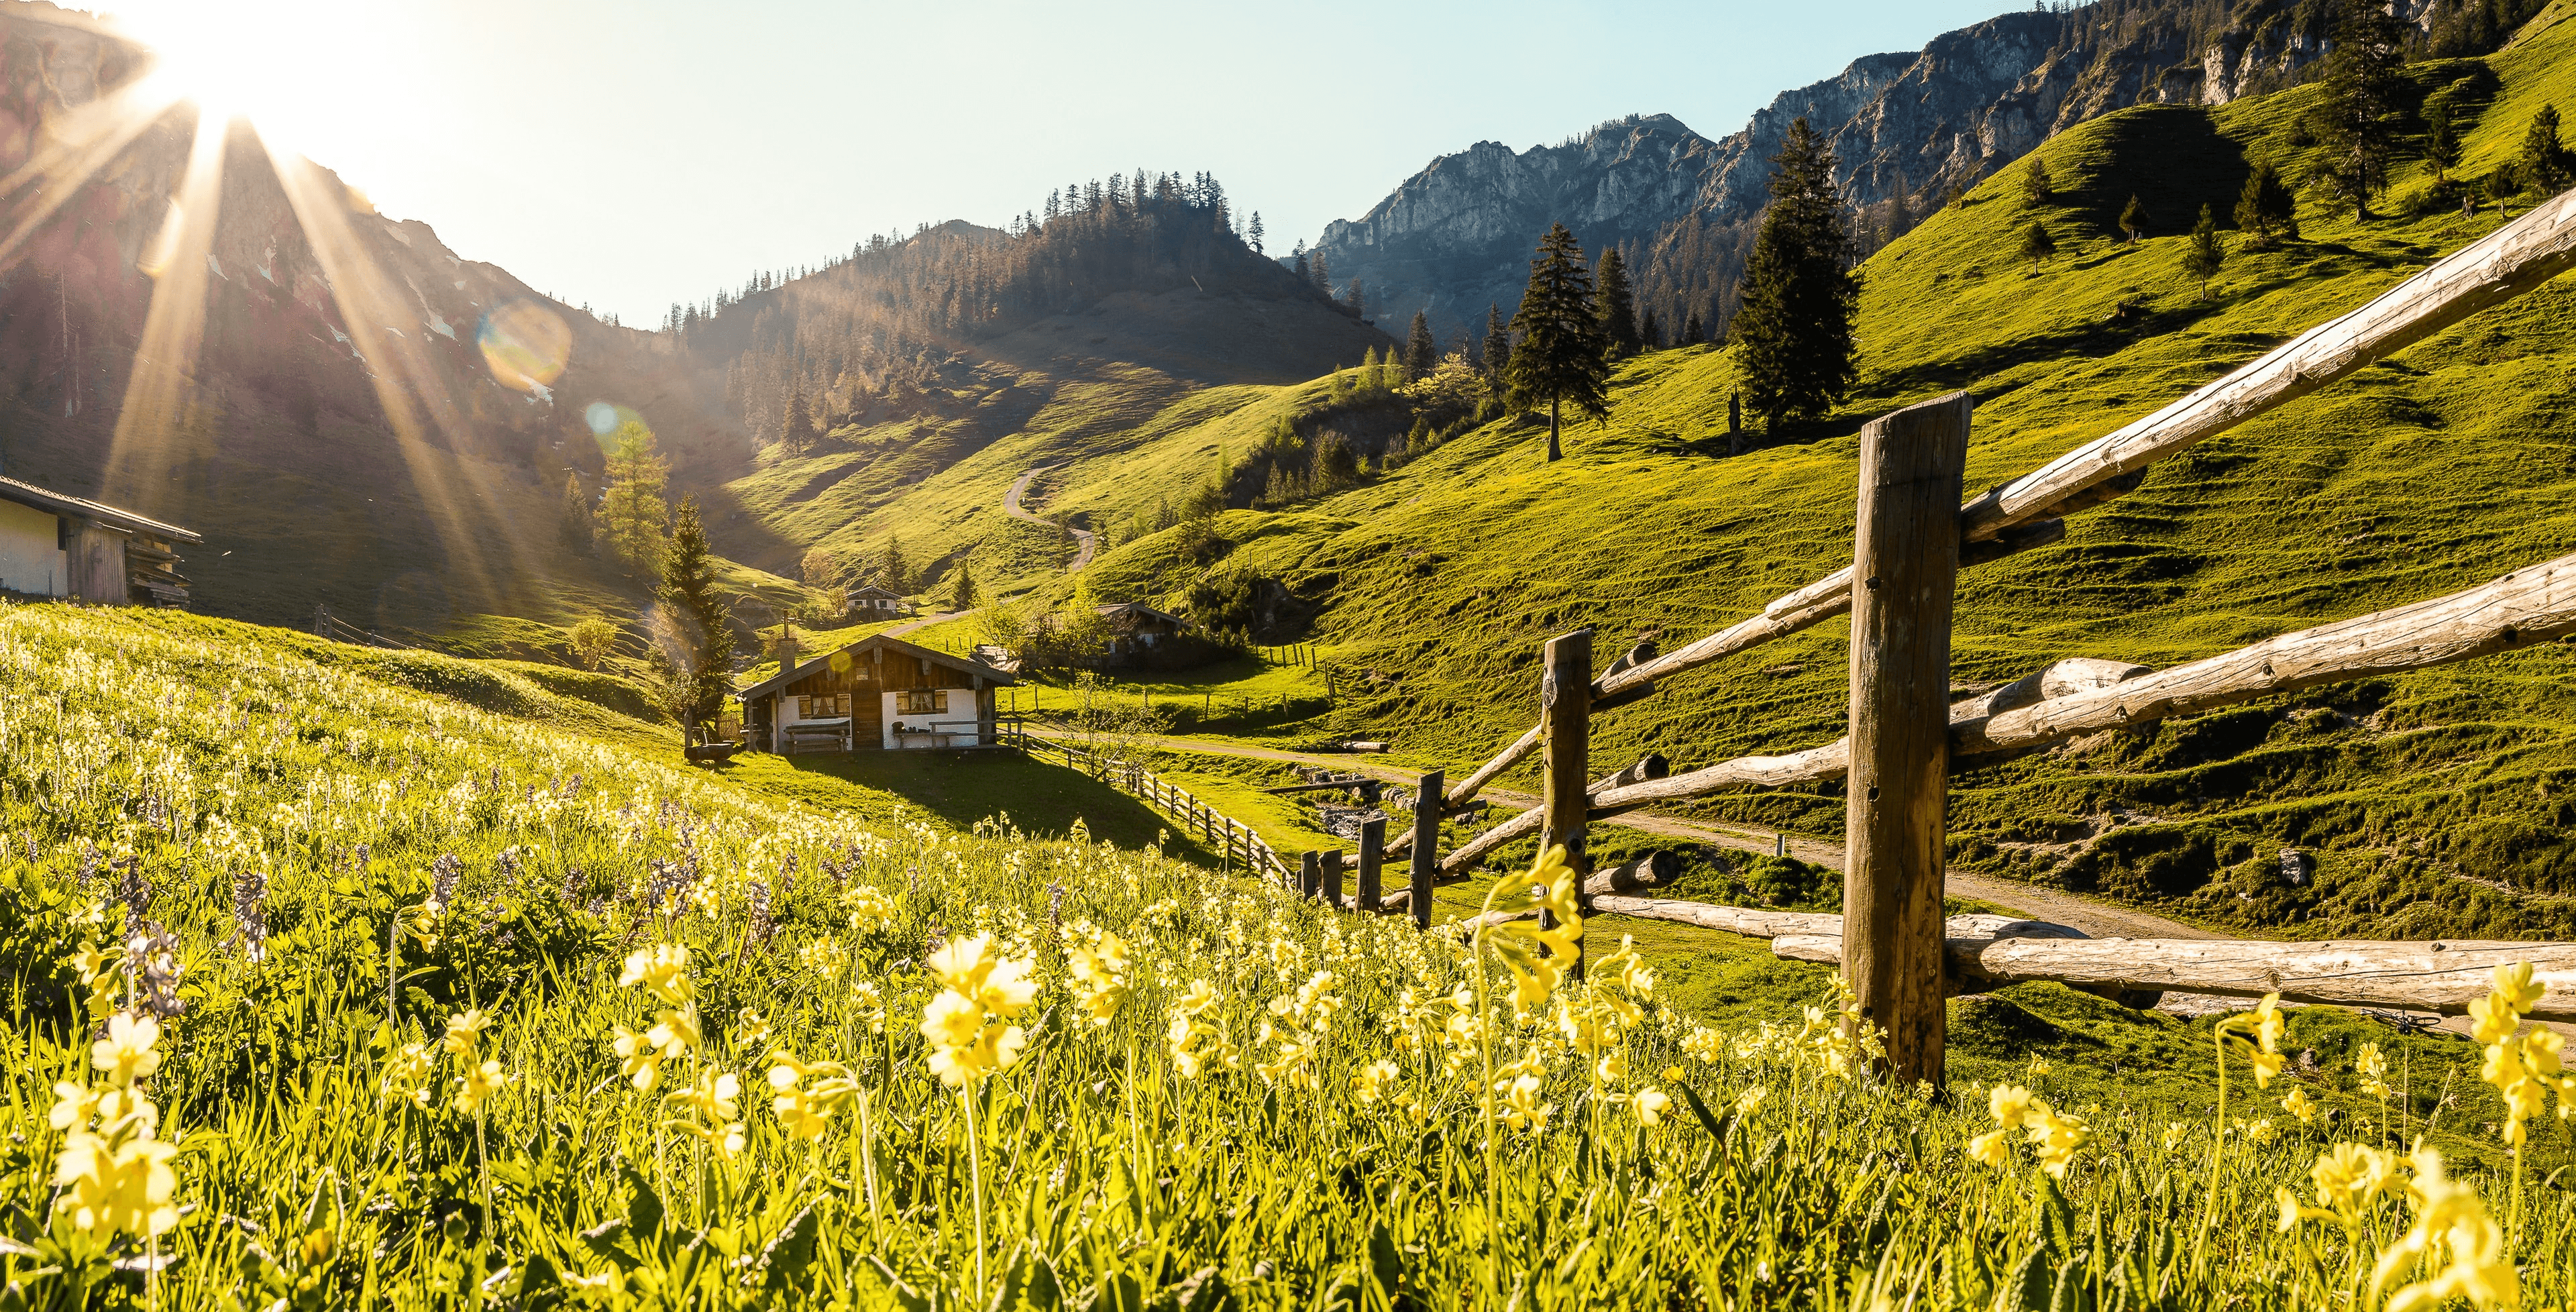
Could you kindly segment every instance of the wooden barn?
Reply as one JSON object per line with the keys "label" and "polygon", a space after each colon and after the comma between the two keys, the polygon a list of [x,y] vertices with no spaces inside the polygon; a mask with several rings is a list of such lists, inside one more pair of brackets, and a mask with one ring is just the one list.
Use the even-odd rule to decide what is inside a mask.
{"label": "wooden barn", "polygon": [[176,544],[202,543],[200,535],[128,511],[0,476],[0,591],[39,597],[75,599],[99,603],[184,607],[188,600],[186,580],[176,573]]}
{"label": "wooden barn", "polygon": [[968,658],[954,656],[878,634],[808,660],[737,693],[747,744],[771,752],[885,750],[989,746],[997,744],[995,689],[1016,683],[1012,675]]}
{"label": "wooden barn", "polygon": [[1098,612],[1108,627],[1110,652],[1114,655],[1123,655],[1142,648],[1149,648],[1186,631],[1188,624],[1186,620],[1140,602],[1129,602],[1098,606]]}
{"label": "wooden barn", "polygon": [[901,597],[876,584],[862,584],[849,589],[846,595],[844,614],[845,618],[861,621],[899,617],[909,613],[911,608]]}

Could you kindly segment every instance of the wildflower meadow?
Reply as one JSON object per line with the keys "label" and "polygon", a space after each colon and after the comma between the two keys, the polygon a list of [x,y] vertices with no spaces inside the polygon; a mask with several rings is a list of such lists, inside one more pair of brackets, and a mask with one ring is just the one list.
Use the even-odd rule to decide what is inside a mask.
{"label": "wildflower meadow", "polygon": [[[1872,1075],[1873,1040],[1828,988],[1802,1016],[1721,1030],[1669,1006],[1653,967],[1582,910],[1554,853],[1492,893],[1481,932],[1338,914],[1272,886],[1072,835],[855,826],[569,730],[144,621],[29,605],[0,608],[0,940],[8,1014],[0,1150],[0,1307],[445,1307],[1210,1308],[1611,1307],[2063,1308],[2564,1306],[2576,1271],[2570,1194],[2522,1165],[2526,1138],[2569,1106],[2555,1035],[2518,1026],[2537,993],[2509,967],[2476,1015],[2504,1167],[2468,1171],[2362,1117],[2319,1135],[2281,1094],[2283,1014],[2268,1002],[2208,1032],[2217,1118],[2178,1122],[2052,1099],[2044,1083],[1895,1088]],[[2386,1062],[2370,1049],[2359,1074],[2385,1098]]]}

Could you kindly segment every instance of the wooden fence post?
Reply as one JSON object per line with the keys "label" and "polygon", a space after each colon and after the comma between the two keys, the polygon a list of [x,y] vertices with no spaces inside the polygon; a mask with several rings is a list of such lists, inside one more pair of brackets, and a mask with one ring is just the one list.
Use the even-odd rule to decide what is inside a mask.
{"label": "wooden fence post", "polygon": [[1321,887],[1321,869],[1319,853],[1309,850],[1301,853],[1298,887],[1299,896],[1314,897]]}
{"label": "wooden fence post", "polygon": [[1951,630],[1964,462],[1972,404],[1966,393],[1956,393],[1881,417],[1864,428],[1860,445],[1850,649],[1850,720],[1843,970],[1860,1016],[1883,1032],[1889,1073],[1901,1086],[1945,1080],[1943,890]]}
{"label": "wooden fence post", "polygon": [[1431,924],[1433,884],[1439,868],[1438,839],[1445,787],[1445,772],[1436,770],[1422,775],[1417,785],[1409,872],[1410,910],[1418,929],[1427,930]]}
{"label": "wooden fence post", "polygon": [[1321,883],[1317,893],[1330,906],[1339,909],[1342,898],[1343,874],[1345,862],[1344,853],[1338,849],[1323,852],[1320,862]]}
{"label": "wooden fence post", "polygon": [[1381,889],[1384,839],[1387,821],[1384,816],[1363,821],[1359,837],[1356,897],[1358,910],[1364,913],[1375,913],[1380,909],[1382,896]]}
{"label": "wooden fence post", "polygon": [[[1586,828],[1590,808],[1588,746],[1592,632],[1586,628],[1551,639],[1545,646],[1540,700],[1545,742],[1544,819],[1539,842],[1541,850],[1562,844],[1578,885],[1591,872],[1586,852]],[[1583,976],[1582,946],[1578,943],[1569,974],[1579,981]],[[1542,919],[1553,928],[1553,917],[1542,913]]]}

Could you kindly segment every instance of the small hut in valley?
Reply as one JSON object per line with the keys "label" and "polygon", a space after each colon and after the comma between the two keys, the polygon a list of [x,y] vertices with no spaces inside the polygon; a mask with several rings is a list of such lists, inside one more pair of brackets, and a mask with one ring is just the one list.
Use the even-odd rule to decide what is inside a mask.
{"label": "small hut in valley", "polygon": [[773,677],[738,692],[747,743],[754,749],[783,753],[811,750],[853,751],[988,746],[998,743],[994,689],[1016,683],[1012,675],[971,659],[955,656],[878,634],[796,664]]}

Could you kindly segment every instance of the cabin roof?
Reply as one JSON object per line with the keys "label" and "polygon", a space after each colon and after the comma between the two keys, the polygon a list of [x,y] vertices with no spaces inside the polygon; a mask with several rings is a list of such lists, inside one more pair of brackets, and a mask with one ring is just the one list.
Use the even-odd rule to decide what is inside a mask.
{"label": "cabin roof", "polygon": [[1015,678],[1009,673],[966,657],[959,657],[880,634],[870,636],[824,653],[734,694],[737,699],[745,701],[775,692],[825,668],[834,655],[846,653],[854,655],[875,648],[915,657],[970,675],[979,675],[995,686],[1016,684]]}
{"label": "cabin roof", "polygon": [[111,527],[194,544],[203,542],[202,537],[194,532],[131,512],[86,499],[52,491],[12,478],[0,477],[0,499],[26,505],[55,514],[90,518]]}
{"label": "cabin roof", "polygon": [[860,584],[848,589],[846,594],[847,600],[874,599],[902,600],[900,596],[881,586],[873,584]]}

